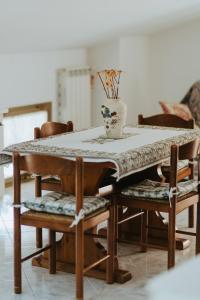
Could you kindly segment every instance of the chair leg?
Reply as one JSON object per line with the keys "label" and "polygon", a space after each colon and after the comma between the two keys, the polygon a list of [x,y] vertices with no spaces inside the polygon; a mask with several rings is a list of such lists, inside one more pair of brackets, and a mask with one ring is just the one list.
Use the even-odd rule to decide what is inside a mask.
{"label": "chair leg", "polygon": [[116,225],[115,224],[115,209],[113,205],[111,206],[110,207],[110,216],[108,220],[108,226],[107,247],[107,254],[111,256],[107,259],[106,276],[106,282],[110,284],[114,282],[114,273],[115,255],[115,242],[116,244],[115,229]]}
{"label": "chair leg", "polygon": [[20,209],[18,208],[14,208],[14,291],[16,294],[20,294],[22,291],[22,279],[21,260],[21,234],[20,215]]}
{"label": "chair leg", "polygon": [[175,263],[175,256],[176,242],[175,238],[176,224],[176,216],[175,209],[171,208],[170,208],[169,212],[168,229],[168,269],[174,267]]}
{"label": "chair leg", "polygon": [[115,239],[114,250],[114,254],[116,258],[118,251],[118,244],[119,234],[118,230],[119,226],[118,228],[119,212],[118,205],[114,204],[114,218],[115,222],[114,220],[115,228]]}
{"label": "chair leg", "polygon": [[200,252],[200,200],[197,204],[197,213],[196,228],[196,254],[199,254]]}
{"label": "chair leg", "polygon": [[49,251],[49,274],[55,274],[56,272],[56,232],[51,230],[49,230],[49,243],[51,246],[50,250]]}
{"label": "chair leg", "polygon": [[194,205],[193,205],[189,207],[188,210],[188,226],[189,228],[193,228],[194,226]]}
{"label": "chair leg", "polygon": [[84,236],[83,225],[83,221],[82,219],[76,227],[76,254],[75,252],[76,260],[76,264],[75,268],[76,274],[76,300],[83,300],[84,283],[83,280],[84,261]]}
{"label": "chair leg", "polygon": [[38,248],[42,248],[43,247],[42,234],[42,228],[36,228],[36,247]]}
{"label": "chair leg", "polygon": [[[118,222],[119,221],[123,219],[123,206],[119,206],[118,204],[117,208],[117,212],[116,213]],[[117,237],[118,239],[122,238],[122,225],[117,225]]]}
{"label": "chair leg", "polygon": [[[142,215],[141,222],[141,243],[147,244],[148,240],[148,211],[146,210],[144,210],[144,214]],[[141,251],[143,252],[147,252],[147,245],[142,245],[141,247]]]}
{"label": "chair leg", "polygon": [[[40,197],[42,196],[41,187],[41,176],[36,176],[35,179],[35,195],[36,197]],[[43,247],[42,234],[42,228],[36,228],[36,246],[37,248],[41,248]]]}

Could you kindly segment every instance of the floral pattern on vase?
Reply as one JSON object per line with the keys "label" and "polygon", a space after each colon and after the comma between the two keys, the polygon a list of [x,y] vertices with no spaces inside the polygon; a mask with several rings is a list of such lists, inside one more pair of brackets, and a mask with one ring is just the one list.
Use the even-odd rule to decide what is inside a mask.
{"label": "floral pattern on vase", "polygon": [[125,126],[126,116],[126,105],[119,99],[107,99],[105,105],[104,103],[101,107],[101,113],[103,118],[106,134],[108,138],[122,138],[123,132],[123,127]]}

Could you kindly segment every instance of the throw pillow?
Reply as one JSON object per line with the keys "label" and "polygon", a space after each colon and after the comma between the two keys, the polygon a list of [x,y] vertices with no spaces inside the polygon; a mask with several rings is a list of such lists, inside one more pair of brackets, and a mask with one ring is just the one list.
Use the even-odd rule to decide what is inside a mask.
{"label": "throw pillow", "polygon": [[187,105],[178,103],[167,103],[163,101],[160,101],[159,104],[160,104],[162,108],[164,113],[172,114],[176,115],[181,118],[187,121],[191,119],[192,119],[192,115]]}

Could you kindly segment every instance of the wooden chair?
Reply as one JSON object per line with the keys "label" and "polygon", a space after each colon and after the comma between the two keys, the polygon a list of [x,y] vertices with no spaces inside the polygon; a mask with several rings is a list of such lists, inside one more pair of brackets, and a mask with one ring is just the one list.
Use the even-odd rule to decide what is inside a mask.
{"label": "wooden chair", "polygon": [[[42,155],[29,155],[21,156],[17,153],[13,153],[14,175],[14,287],[15,293],[21,293],[22,289],[21,276],[22,278],[21,263],[42,252],[49,249],[49,270],[50,274],[56,273],[56,232],[60,232],[64,233],[71,232],[75,232],[76,250],[75,254],[76,260],[76,265],[75,269],[76,277],[76,299],[83,299],[83,275],[89,270],[107,259],[107,283],[113,283],[114,277],[114,255],[115,241],[114,208],[110,201],[102,197],[95,196],[92,190],[91,182],[84,182],[84,173],[89,167],[92,171],[96,169],[106,171],[108,168],[108,163],[91,163],[83,163],[83,159],[79,157],[74,161],[62,158]],[[75,197],[71,194],[52,192],[44,196],[40,200],[30,199],[25,202],[21,201],[21,183],[20,172],[25,171],[31,174],[52,175],[56,175],[60,177],[62,182],[63,190],[67,192],[73,188],[75,192]],[[89,229],[95,227],[104,220],[108,220],[108,244],[107,253],[104,257],[88,266],[84,266],[84,232]],[[21,256],[21,225],[32,226],[42,228],[47,228],[49,231],[49,245],[41,249],[34,253],[23,258]],[[75,216],[80,218],[75,227],[70,227]],[[68,187],[64,180],[65,177],[71,178],[71,183]],[[30,210],[21,213],[21,204]],[[84,196],[85,190],[89,196]],[[88,184],[91,188],[89,194]],[[60,198],[60,205],[57,204]],[[52,204],[53,198],[55,205]]]}
{"label": "wooden chair", "polygon": [[[64,133],[73,131],[73,122],[69,121],[65,124],[66,123],[51,122],[47,122],[42,125],[41,128],[36,127],[35,129],[34,127],[34,137],[35,139],[40,138],[45,138],[50,136]],[[61,191],[62,188],[59,180],[55,179],[57,178],[47,176],[46,178],[41,179],[40,177],[36,177],[36,183],[35,181],[36,187],[36,194],[41,192],[40,191],[40,184],[42,190],[55,191]]]}
{"label": "wooden chair", "polygon": [[[159,126],[170,127],[181,128],[190,129],[194,129],[194,120],[192,119],[187,121],[175,115],[171,114],[161,114],[155,115],[148,117],[144,117],[141,113],[138,117],[138,124],[141,125],[146,125]],[[178,175],[177,180],[179,181],[183,179],[188,176],[189,178],[193,172],[193,165],[189,166],[187,161],[180,161],[178,167]],[[169,167],[169,163],[167,163],[162,166],[158,165],[158,171],[160,175],[165,177],[166,181],[169,181],[170,171]],[[190,228],[194,227],[194,207],[190,206],[188,210],[188,227],[191,227]]]}
{"label": "wooden chair", "polygon": [[[34,137],[35,139],[40,138],[45,138],[50,136],[73,131],[73,122],[69,121],[65,124],[66,123],[51,122],[47,122],[42,125],[40,129],[39,127],[34,128]],[[56,191],[62,191],[62,186],[60,180],[57,179],[59,178],[46,176],[45,178],[41,178],[41,176],[36,176],[35,179],[35,191],[36,197],[40,197],[41,195],[41,190]],[[36,246],[39,248],[43,247],[42,246],[42,231],[40,228],[36,228]]]}
{"label": "wooden chair", "polygon": [[[177,165],[179,160],[189,159],[193,165],[194,159],[198,156],[199,148],[199,139],[196,140],[181,146],[173,145],[171,147],[170,170],[170,178],[169,183],[165,183],[148,180],[145,180],[136,184],[131,185],[123,189],[122,190],[117,199],[117,205],[124,206],[141,210],[143,214],[142,218],[141,241],[142,251],[146,251],[148,246],[156,247],[148,244],[148,211],[156,211],[168,213],[168,248],[167,246],[168,254],[168,268],[174,267],[175,261],[175,234],[176,232],[184,234],[196,235],[196,253],[200,253],[200,208],[199,195],[200,189],[198,184],[200,177],[200,172],[199,161],[198,164],[198,181],[195,181],[193,178],[186,181],[179,182],[177,181],[178,173]],[[197,204],[197,217],[196,234],[191,232],[176,230],[176,215],[192,205]]]}
{"label": "wooden chair", "polygon": [[139,115],[138,116],[138,124],[141,125],[146,125],[161,126],[168,127],[192,129],[194,128],[194,120],[192,119],[187,121],[175,115],[171,114],[161,114],[153,115],[149,117],[143,117],[143,115],[141,114]]}

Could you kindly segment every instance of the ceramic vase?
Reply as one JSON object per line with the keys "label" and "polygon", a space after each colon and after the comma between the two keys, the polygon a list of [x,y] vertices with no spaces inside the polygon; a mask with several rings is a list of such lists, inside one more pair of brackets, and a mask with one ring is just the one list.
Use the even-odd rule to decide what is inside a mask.
{"label": "ceramic vase", "polygon": [[107,137],[115,139],[124,137],[123,136],[123,127],[125,126],[127,114],[127,108],[125,103],[120,99],[112,99],[108,98],[110,99],[106,99],[104,103],[101,107],[101,111],[103,118],[105,130]]}

